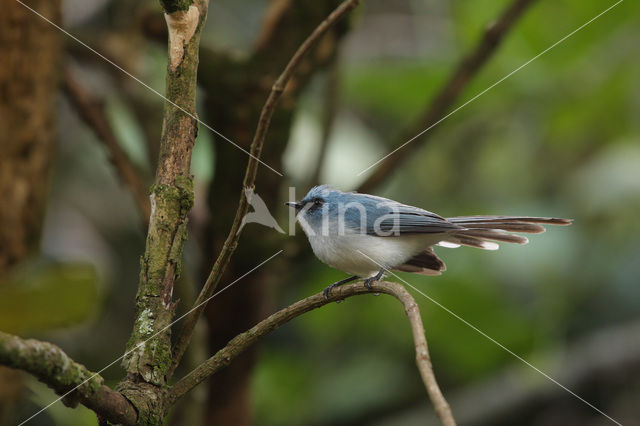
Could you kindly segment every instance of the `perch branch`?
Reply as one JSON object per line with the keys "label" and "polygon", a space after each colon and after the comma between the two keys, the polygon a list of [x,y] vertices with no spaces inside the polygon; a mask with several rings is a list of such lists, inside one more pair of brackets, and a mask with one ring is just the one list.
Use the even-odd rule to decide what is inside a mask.
{"label": "perch branch", "polygon": [[63,395],[75,389],[61,400],[66,405],[74,407],[81,403],[98,414],[98,416],[114,424],[132,425],[136,423],[137,414],[132,404],[120,393],[104,385],[102,377],[90,371],[84,366],[74,361],[58,347],[50,343],[31,339],[23,339],[0,331],[0,364],[25,371],[33,375],[40,381],[46,384],[58,394]]}
{"label": "perch branch", "polygon": [[[460,61],[454,72],[432,101],[428,108],[418,121],[405,131],[401,133],[400,138],[391,151],[398,150],[378,165],[375,170],[358,188],[358,192],[369,192],[391,175],[404,161],[411,157],[416,150],[426,144],[431,133],[425,131],[438,123],[456,100],[463,90],[496,50],[507,33],[519,18],[535,0],[514,0],[505,10],[499,18],[488,26],[474,49]],[[420,138],[407,145],[407,141],[417,138],[418,134]]]}
{"label": "perch branch", "polygon": [[77,80],[69,69],[65,69],[63,80],[64,88],[72,104],[81,118],[94,132],[98,139],[104,143],[110,154],[110,159],[124,183],[130,190],[146,225],[150,215],[150,206],[146,186],[142,181],[138,173],[121,147],[105,114],[102,102],[91,95],[87,89]]}
{"label": "perch branch", "polygon": [[[326,300],[321,292],[302,300],[273,314],[247,331],[235,337],[222,349],[175,384],[169,391],[169,403],[173,404],[188,392],[207,378],[228,365],[239,355],[261,338],[284,324],[305,313],[323,306],[328,303],[371,292],[361,283],[356,283],[335,288]],[[409,320],[412,331],[416,353],[416,363],[428,394],[441,421],[446,426],[456,425],[452,412],[437,383],[433,370],[430,358],[424,329],[418,306],[414,299],[401,284],[390,282],[377,282],[372,285],[373,291],[388,294],[392,296],[402,303]]]}
{"label": "perch branch", "polygon": [[288,82],[303,58],[333,24],[358,5],[359,0],[345,0],[323,21],[316,28],[312,33],[299,47],[274,84],[262,109],[250,149],[251,155],[249,159],[240,193],[240,199],[237,211],[229,233],[206,281],[195,303],[196,308],[185,320],[173,350],[173,362],[169,374],[171,375],[179,363],[189,343],[194,327],[207,305],[203,302],[209,298],[215,290],[236,248],[240,233],[241,221],[248,211],[249,205],[244,192],[245,188],[254,188],[260,156],[274,110]]}

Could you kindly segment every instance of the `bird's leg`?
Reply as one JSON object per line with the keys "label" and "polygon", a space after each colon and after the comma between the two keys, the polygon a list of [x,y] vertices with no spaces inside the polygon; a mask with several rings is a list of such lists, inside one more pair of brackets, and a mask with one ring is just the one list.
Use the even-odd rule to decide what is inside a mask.
{"label": "bird's leg", "polygon": [[386,271],[385,268],[381,268],[379,272],[374,276],[366,279],[364,282],[365,287],[366,287],[370,290],[372,290],[371,284],[381,279],[383,275]]}
{"label": "bird's leg", "polygon": [[359,278],[360,277],[353,275],[355,276],[352,276],[336,282],[324,289],[323,293],[324,299],[328,299],[329,296],[332,289],[355,280]]}

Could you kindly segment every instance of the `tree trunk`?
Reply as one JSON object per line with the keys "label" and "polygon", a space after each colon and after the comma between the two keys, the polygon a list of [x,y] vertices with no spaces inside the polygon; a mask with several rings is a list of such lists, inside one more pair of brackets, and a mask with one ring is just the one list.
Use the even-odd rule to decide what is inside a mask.
{"label": "tree trunk", "polygon": [[[56,136],[55,127],[55,103],[57,95],[60,51],[60,33],[48,23],[14,0],[2,0],[0,4],[0,135],[0,229],[0,285],[5,281],[12,268],[37,249],[46,200],[52,155]],[[12,407],[19,399],[22,389],[22,374],[15,370],[0,367],[0,424],[5,422]],[[60,4],[58,0],[27,0],[27,5],[55,22],[60,21]]]}
{"label": "tree trunk", "polygon": [[[0,70],[0,196],[2,200],[0,204],[0,276],[4,277],[11,267],[26,257],[38,244],[43,213],[45,205],[50,167],[55,138],[55,103],[57,94],[60,50],[60,33],[48,23],[14,0],[2,0],[0,19],[0,56],[2,63]],[[52,21],[59,21],[60,11],[59,1],[35,0],[26,3]]]}

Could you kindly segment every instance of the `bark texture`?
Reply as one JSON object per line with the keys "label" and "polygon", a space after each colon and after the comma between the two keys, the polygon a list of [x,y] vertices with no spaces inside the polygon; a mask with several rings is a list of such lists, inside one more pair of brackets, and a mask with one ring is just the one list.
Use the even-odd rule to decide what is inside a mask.
{"label": "bark texture", "polygon": [[[45,203],[51,160],[56,136],[55,127],[55,104],[59,79],[60,34],[46,22],[29,10],[13,0],[2,0],[0,19],[0,57],[2,61],[0,68],[0,196],[2,200],[0,204],[0,281],[10,268],[24,258],[37,246]],[[33,0],[26,3],[56,23],[60,17],[59,1]]]}
{"label": "bark texture", "polygon": [[160,145],[160,152],[155,182],[151,190],[151,213],[145,251],[141,261],[140,279],[136,299],[136,318],[123,363],[128,374],[126,381],[119,386],[119,390],[127,396],[137,408],[139,415],[138,424],[161,424],[166,410],[164,392],[167,382],[167,374],[171,366],[171,343],[170,324],[173,318],[175,305],[172,299],[174,284],[180,274],[182,253],[187,234],[187,215],[193,204],[193,185],[190,170],[191,155],[197,133],[196,104],[196,83],[200,34],[206,18],[207,0],[188,1],[163,2],[170,38],[166,85],[166,98]]}

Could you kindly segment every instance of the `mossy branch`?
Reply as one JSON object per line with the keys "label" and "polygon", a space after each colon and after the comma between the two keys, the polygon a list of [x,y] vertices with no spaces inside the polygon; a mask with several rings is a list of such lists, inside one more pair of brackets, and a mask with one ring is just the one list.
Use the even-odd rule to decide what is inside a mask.
{"label": "mossy branch", "polygon": [[[232,339],[225,347],[180,380],[169,390],[169,404],[173,404],[193,388],[215,373],[228,365],[238,356],[260,339],[284,324],[305,313],[323,306],[329,303],[345,299],[353,296],[371,293],[361,282],[334,288],[327,299],[320,293],[301,300],[273,314],[250,329]],[[414,299],[401,284],[391,282],[378,282],[372,284],[372,292],[390,294],[402,304],[410,322],[416,353],[416,363],[428,394],[443,425],[452,426],[456,424],[451,410],[439,387],[434,374],[430,358],[424,329],[418,306]]]}
{"label": "mossy branch", "polygon": [[236,248],[239,239],[242,219],[248,211],[249,205],[245,195],[245,188],[254,189],[260,156],[275,108],[290,79],[294,74],[302,59],[322,37],[330,27],[358,5],[359,0],[345,0],[324,20],[315,29],[299,47],[274,84],[262,109],[250,149],[250,155],[243,182],[243,186],[240,190],[240,199],[234,220],[228,235],[210,273],[194,305],[196,308],[186,318],[173,350],[173,360],[170,375],[174,371],[181,359],[188,345],[195,326],[206,306],[205,302],[214,292]]}
{"label": "mossy branch", "polygon": [[136,303],[136,318],[123,361],[123,365],[128,373],[127,378],[119,387],[138,409],[141,424],[161,424],[165,412],[163,392],[171,362],[171,349],[170,326],[174,313],[175,305],[172,301],[174,282],[180,276],[182,252],[187,235],[187,215],[193,204],[193,185],[190,167],[192,152],[197,133],[196,102],[196,84],[200,36],[206,17],[208,0],[182,1],[167,1],[162,2],[165,8],[165,16],[170,36],[166,82],[166,98],[160,143],[159,160],[154,184],[151,189],[151,211],[144,255],[141,260],[141,268]]}
{"label": "mossy branch", "polygon": [[50,387],[58,394],[65,397],[61,400],[66,406],[74,407],[81,403],[98,414],[98,416],[114,424],[132,425],[136,423],[137,414],[132,404],[120,393],[104,385],[102,376],[88,370],[85,366],[76,362],[57,346],[50,343],[32,339],[24,339],[0,331],[0,364],[28,372]]}
{"label": "mossy branch", "polygon": [[415,151],[426,144],[431,134],[429,130],[440,122],[465,88],[497,49],[504,37],[522,15],[536,0],[514,0],[507,7],[497,20],[488,25],[474,49],[461,59],[454,71],[433,99],[424,113],[420,115],[417,121],[402,132],[396,144],[390,150],[391,154],[377,165],[374,172],[360,185],[357,191],[367,193],[383,182],[408,159],[414,155]]}

